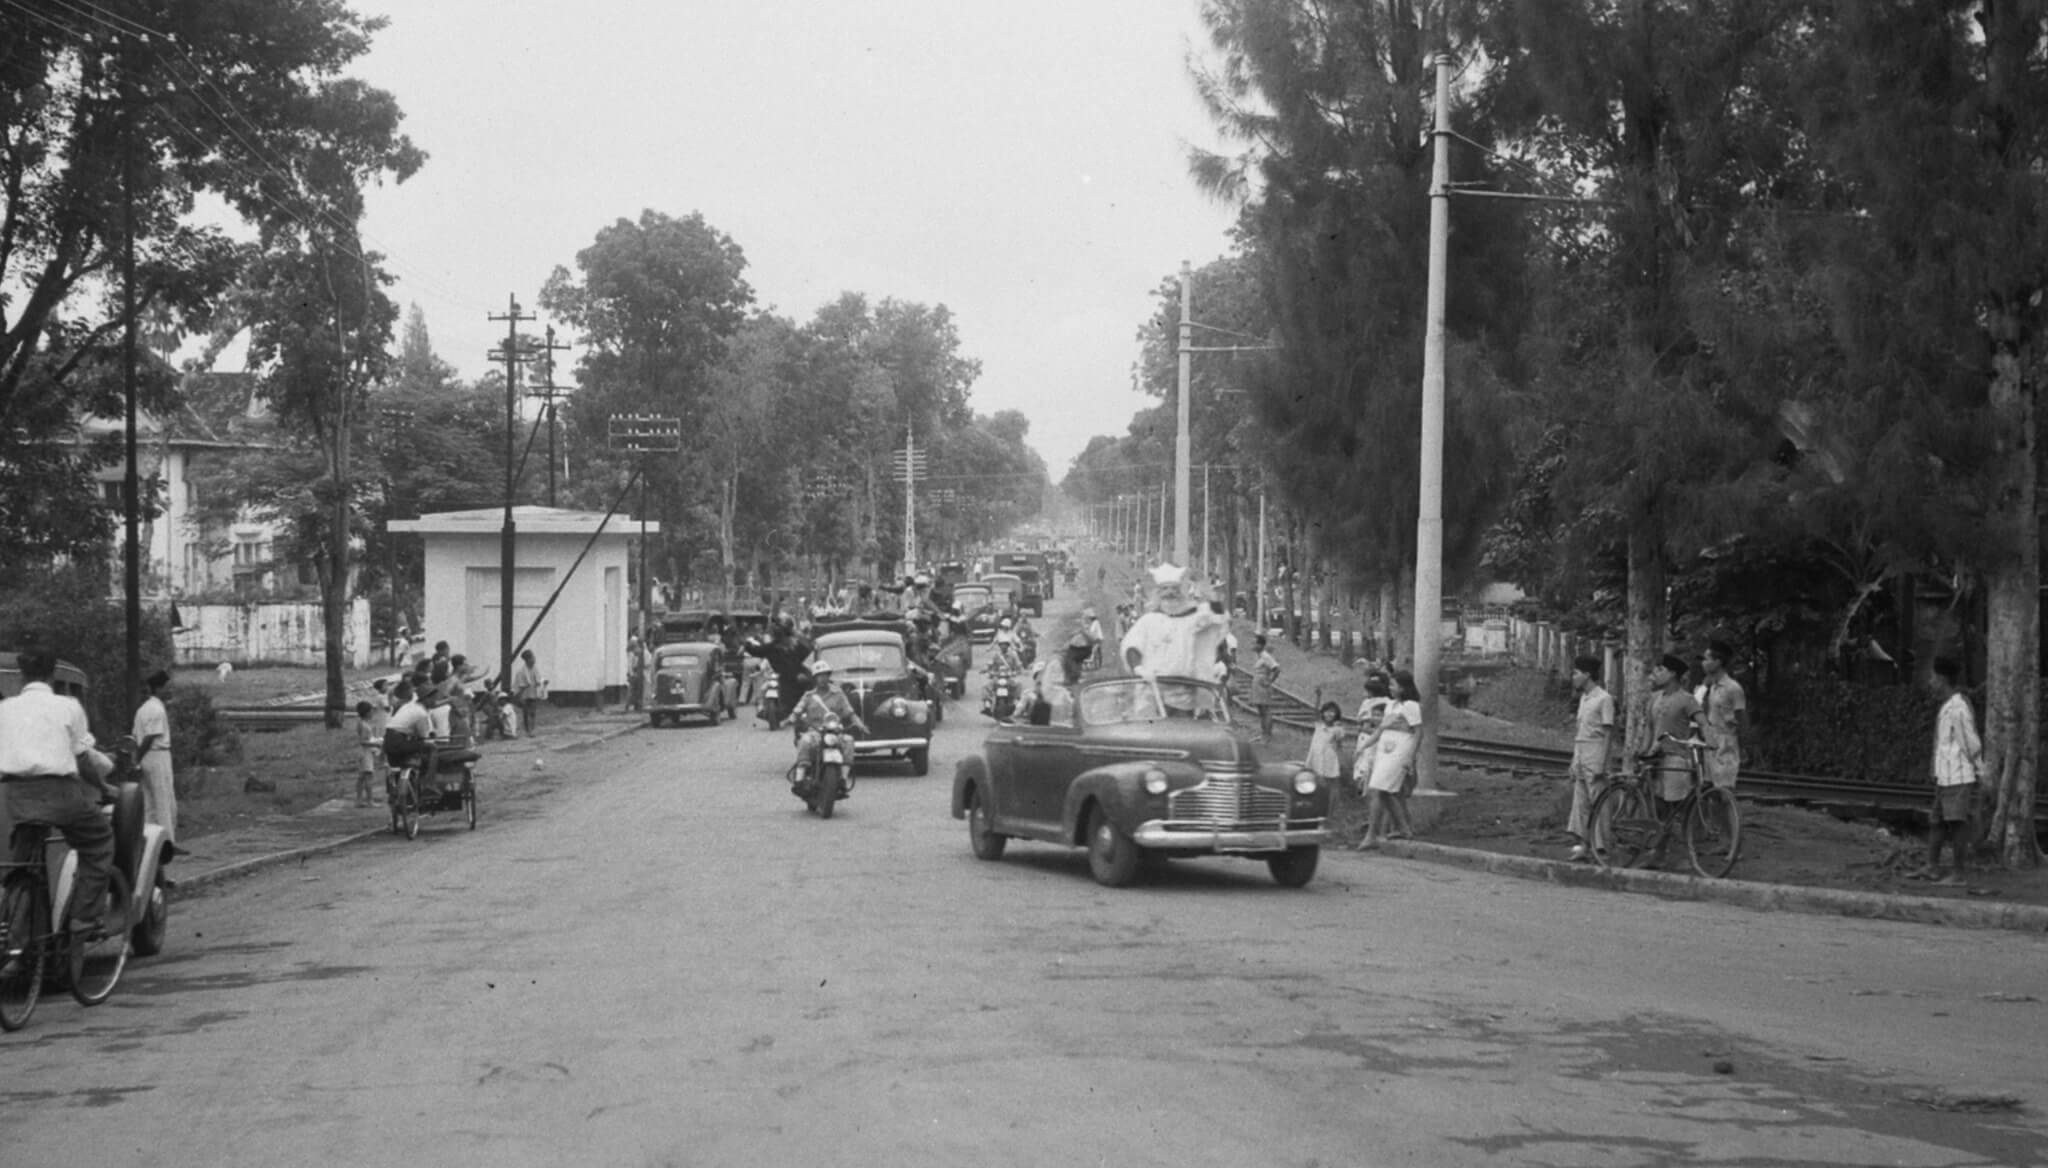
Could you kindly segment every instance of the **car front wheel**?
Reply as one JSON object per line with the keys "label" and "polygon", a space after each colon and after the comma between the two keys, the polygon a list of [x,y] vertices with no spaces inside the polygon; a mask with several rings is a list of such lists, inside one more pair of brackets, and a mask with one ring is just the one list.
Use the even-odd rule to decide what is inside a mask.
{"label": "car front wheel", "polygon": [[1089,863],[1092,875],[1097,882],[1108,887],[1128,886],[1135,878],[1141,861],[1141,850],[1128,835],[1113,824],[1099,805],[1091,810],[1087,835]]}
{"label": "car front wheel", "polygon": [[988,861],[998,861],[1003,857],[1008,838],[995,832],[992,827],[992,816],[987,806],[987,795],[977,788],[971,793],[968,811],[968,828],[972,852],[977,859]]}
{"label": "car front wheel", "polygon": [[1290,888],[1299,888],[1308,884],[1314,875],[1318,864],[1320,848],[1316,846],[1299,846],[1271,856],[1267,860],[1271,875],[1278,884]]}

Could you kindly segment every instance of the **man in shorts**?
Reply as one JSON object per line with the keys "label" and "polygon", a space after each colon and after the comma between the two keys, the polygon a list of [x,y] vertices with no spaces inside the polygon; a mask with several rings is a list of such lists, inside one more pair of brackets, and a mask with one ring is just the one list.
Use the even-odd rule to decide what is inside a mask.
{"label": "man in shorts", "polygon": [[1716,786],[1731,790],[1735,787],[1740,765],[1740,733],[1746,721],[1746,702],[1743,688],[1727,672],[1733,649],[1724,641],[1712,640],[1701,657],[1704,683],[1694,693],[1701,707],[1702,736],[1706,742],[1704,779]]}
{"label": "man in shorts", "polygon": [[1935,797],[1930,816],[1929,847],[1925,876],[1932,878],[1938,873],[1941,850],[1945,842],[1951,849],[1955,872],[1939,881],[1944,884],[1958,884],[1967,878],[1974,805],[1979,792],[1983,767],[1982,742],[1969,701],[1960,691],[1961,667],[1954,658],[1942,657],[1935,660],[1929,686],[1942,702],[1937,718],[1933,763]]}

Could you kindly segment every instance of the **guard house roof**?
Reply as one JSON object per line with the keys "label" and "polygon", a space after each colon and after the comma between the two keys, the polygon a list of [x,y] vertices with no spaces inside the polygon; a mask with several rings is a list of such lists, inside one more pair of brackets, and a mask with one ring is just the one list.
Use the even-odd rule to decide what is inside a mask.
{"label": "guard house roof", "polygon": [[[387,528],[393,532],[427,534],[459,534],[492,535],[502,531],[504,513],[502,506],[482,509],[427,514],[415,519],[390,521]],[[601,512],[559,509],[536,505],[518,505],[511,509],[517,532],[523,535],[592,535],[605,517]],[[606,532],[636,536],[641,529],[639,520],[621,513],[613,515]],[[659,521],[649,520],[644,528],[650,535],[660,531]]]}

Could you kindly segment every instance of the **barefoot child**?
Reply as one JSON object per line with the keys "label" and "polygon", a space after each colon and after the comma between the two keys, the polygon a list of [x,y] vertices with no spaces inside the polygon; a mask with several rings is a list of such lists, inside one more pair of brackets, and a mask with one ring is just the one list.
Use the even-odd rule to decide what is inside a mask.
{"label": "barefoot child", "polygon": [[372,805],[373,781],[382,769],[382,746],[385,720],[389,710],[380,710],[369,701],[359,701],[356,707],[356,736],[359,748],[359,766],[356,796],[356,803],[359,807]]}
{"label": "barefoot child", "polygon": [[1305,759],[1308,768],[1328,785],[1334,785],[1342,771],[1341,748],[1346,731],[1341,721],[1341,708],[1335,701],[1325,701],[1319,709],[1319,720],[1313,732]]}

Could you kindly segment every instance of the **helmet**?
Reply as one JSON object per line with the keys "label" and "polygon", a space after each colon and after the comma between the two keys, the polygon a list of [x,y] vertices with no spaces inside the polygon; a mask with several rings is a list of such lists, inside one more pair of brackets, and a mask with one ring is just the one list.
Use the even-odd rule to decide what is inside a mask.
{"label": "helmet", "polygon": [[931,578],[929,574],[925,573],[918,573],[914,578],[914,584],[918,586],[927,586],[931,584]]}
{"label": "helmet", "polygon": [[1013,620],[1007,616],[1000,619],[998,626],[999,629],[1006,630],[1013,628]]}
{"label": "helmet", "polygon": [[810,670],[813,678],[820,678],[833,672],[833,666],[829,660],[820,659],[811,665]]}

